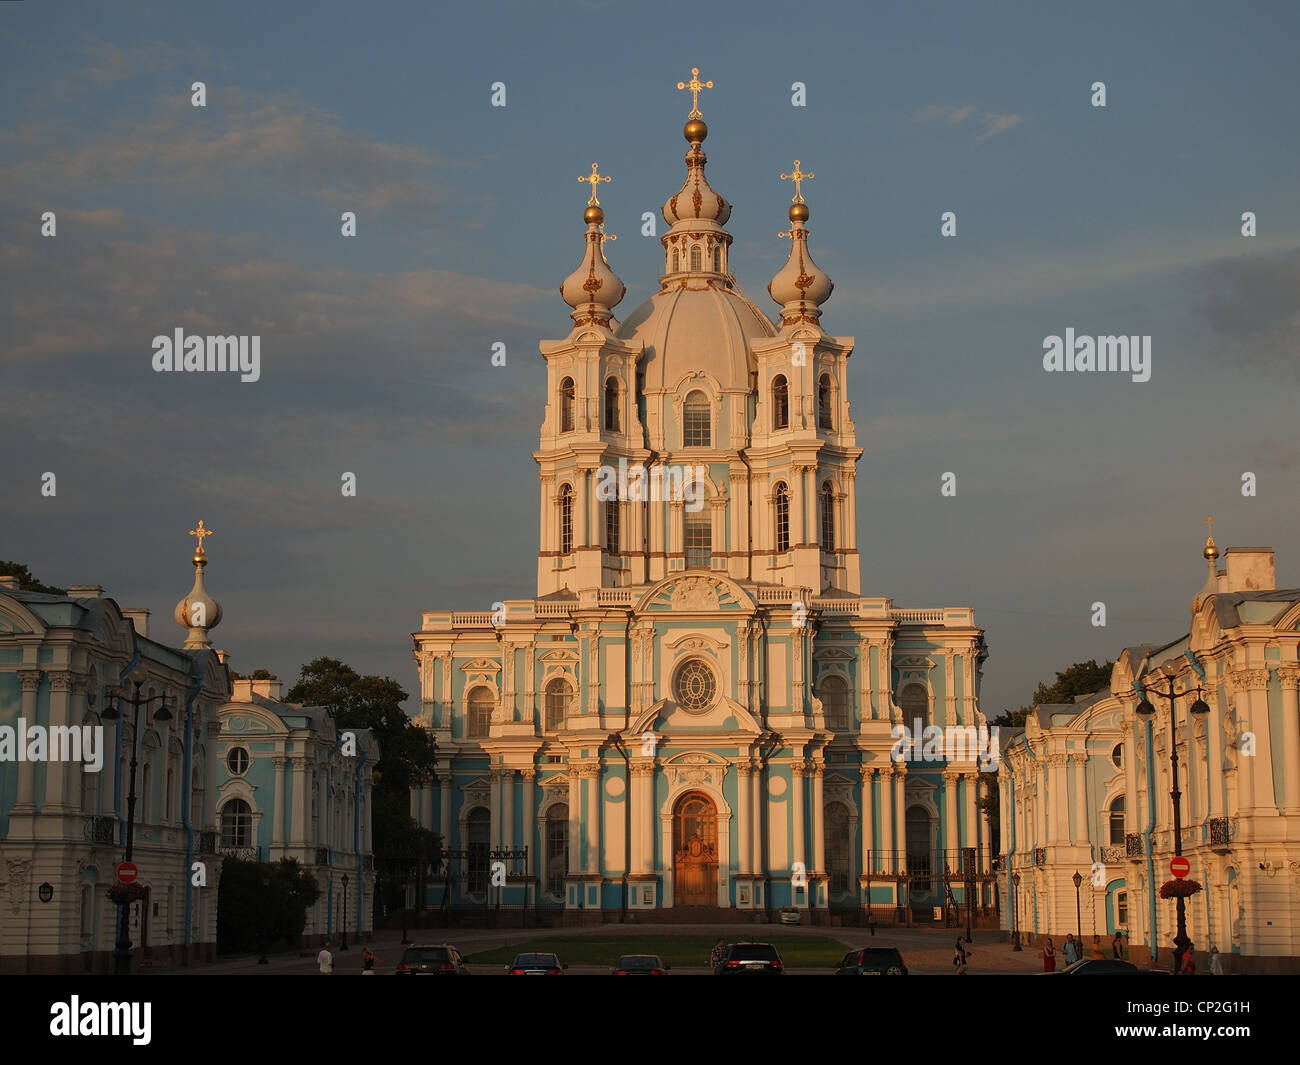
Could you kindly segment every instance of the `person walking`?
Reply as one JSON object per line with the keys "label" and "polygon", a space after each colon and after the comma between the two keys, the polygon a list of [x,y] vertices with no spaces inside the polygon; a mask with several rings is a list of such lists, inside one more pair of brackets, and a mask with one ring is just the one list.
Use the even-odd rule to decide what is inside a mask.
{"label": "person walking", "polygon": [[953,964],[957,967],[957,975],[965,975],[967,970],[967,961],[969,952],[964,944],[963,939],[959,936],[956,940]]}
{"label": "person walking", "polygon": [[1081,956],[1080,944],[1074,938],[1072,933],[1068,933],[1062,948],[1064,959],[1064,964],[1067,968],[1079,960]]}
{"label": "person walking", "polygon": [[1195,974],[1195,966],[1193,956],[1193,944],[1189,942],[1187,948],[1184,950],[1179,968],[1179,974],[1186,975],[1190,975]]}
{"label": "person walking", "polygon": [[367,946],[363,953],[363,975],[375,975],[375,967],[378,961],[377,957]]}
{"label": "person walking", "polygon": [[710,953],[710,965],[714,974],[720,974],[724,963],[726,951],[725,940],[723,937],[718,937]]}
{"label": "person walking", "polygon": [[874,912],[869,913],[869,924],[870,936],[875,937],[877,924]]}
{"label": "person walking", "polygon": [[1211,975],[1224,975],[1222,955],[1218,952],[1217,947],[1212,945],[1210,949],[1209,958],[1209,970]]}
{"label": "person walking", "polygon": [[1124,955],[1123,940],[1121,931],[1117,930],[1112,941],[1112,954],[1114,959],[1124,960]]}
{"label": "person walking", "polygon": [[320,974],[327,975],[333,973],[333,956],[330,950],[331,941],[327,938],[317,956],[317,962]]}
{"label": "person walking", "polygon": [[1051,937],[1046,937],[1042,953],[1044,966],[1044,972],[1050,973],[1055,971],[1056,952]]}

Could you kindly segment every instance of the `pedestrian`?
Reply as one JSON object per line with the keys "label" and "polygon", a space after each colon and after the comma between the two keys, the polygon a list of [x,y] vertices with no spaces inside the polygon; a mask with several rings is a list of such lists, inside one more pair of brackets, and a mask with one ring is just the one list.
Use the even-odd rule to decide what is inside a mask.
{"label": "pedestrian", "polygon": [[1217,947],[1212,945],[1210,949],[1209,958],[1209,970],[1211,975],[1224,975],[1222,955],[1218,952]]}
{"label": "pedestrian", "polygon": [[726,949],[724,937],[718,937],[711,951],[710,958],[710,965],[714,974],[720,974],[725,960]]}
{"label": "pedestrian", "polygon": [[1090,960],[1104,960],[1104,952],[1100,943],[1100,939],[1099,935],[1094,935],[1090,956]]}
{"label": "pedestrian", "polygon": [[329,949],[331,944],[330,940],[327,938],[317,956],[317,962],[320,974],[332,974],[333,970],[333,956]]}
{"label": "pedestrian", "polygon": [[877,924],[874,912],[869,913],[869,925],[870,935],[875,937]]}
{"label": "pedestrian", "polygon": [[1193,946],[1190,942],[1183,953],[1179,969],[1179,973],[1185,975],[1195,974],[1195,968],[1193,954]]}
{"label": "pedestrian", "polygon": [[375,971],[375,967],[378,961],[377,957],[367,946],[363,953],[363,975],[374,975]]}
{"label": "pedestrian", "polygon": [[1065,966],[1068,967],[1078,961],[1081,955],[1079,943],[1075,941],[1073,934],[1068,934],[1062,948]]}
{"label": "pedestrian", "polygon": [[1050,973],[1055,971],[1056,952],[1051,937],[1046,937],[1042,953],[1044,968],[1043,972]]}
{"label": "pedestrian", "polygon": [[965,975],[967,970],[967,965],[968,951],[965,946],[962,938],[959,935],[956,940],[953,964],[958,970],[957,975]]}
{"label": "pedestrian", "polygon": [[1112,941],[1112,953],[1114,959],[1124,960],[1124,955],[1123,940],[1121,931],[1117,929]]}

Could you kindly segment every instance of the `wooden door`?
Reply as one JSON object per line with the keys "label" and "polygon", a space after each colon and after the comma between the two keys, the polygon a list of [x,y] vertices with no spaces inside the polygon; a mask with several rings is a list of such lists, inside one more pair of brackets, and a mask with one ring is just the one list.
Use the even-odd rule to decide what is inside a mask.
{"label": "wooden door", "polygon": [[717,870],[716,807],[710,798],[698,792],[692,792],[679,799],[675,816],[675,866],[674,905],[679,906],[717,906]]}

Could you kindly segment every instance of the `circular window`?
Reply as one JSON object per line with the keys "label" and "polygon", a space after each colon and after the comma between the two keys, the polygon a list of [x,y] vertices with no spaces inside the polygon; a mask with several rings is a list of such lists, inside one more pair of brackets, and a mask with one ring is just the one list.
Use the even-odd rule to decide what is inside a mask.
{"label": "circular window", "polygon": [[1122,764],[1123,744],[1116,744],[1111,753],[1111,758],[1113,763],[1116,768],[1122,768]]}
{"label": "circular window", "polygon": [[228,751],[226,759],[227,767],[231,774],[238,776],[243,774],[247,769],[250,763],[250,756],[246,748],[240,747],[233,747]]}
{"label": "circular window", "polygon": [[717,689],[716,681],[712,670],[700,659],[692,659],[681,666],[676,674],[673,687],[676,700],[687,712],[699,713],[708,709],[714,702]]}

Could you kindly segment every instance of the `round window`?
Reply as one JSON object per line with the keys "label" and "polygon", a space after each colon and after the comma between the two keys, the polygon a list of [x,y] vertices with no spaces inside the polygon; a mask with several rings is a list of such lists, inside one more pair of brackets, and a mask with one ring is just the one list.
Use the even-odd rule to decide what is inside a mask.
{"label": "round window", "polygon": [[1122,768],[1123,744],[1117,744],[1113,749],[1111,755],[1112,762],[1116,768]]}
{"label": "round window", "polygon": [[250,757],[246,748],[236,746],[230,749],[227,754],[226,760],[228,769],[231,774],[238,776],[243,774],[247,769],[250,763]]}
{"label": "round window", "polygon": [[700,659],[692,659],[683,664],[678,670],[674,679],[673,690],[677,702],[688,712],[697,713],[705,711],[713,704],[717,691],[716,679],[711,669]]}

